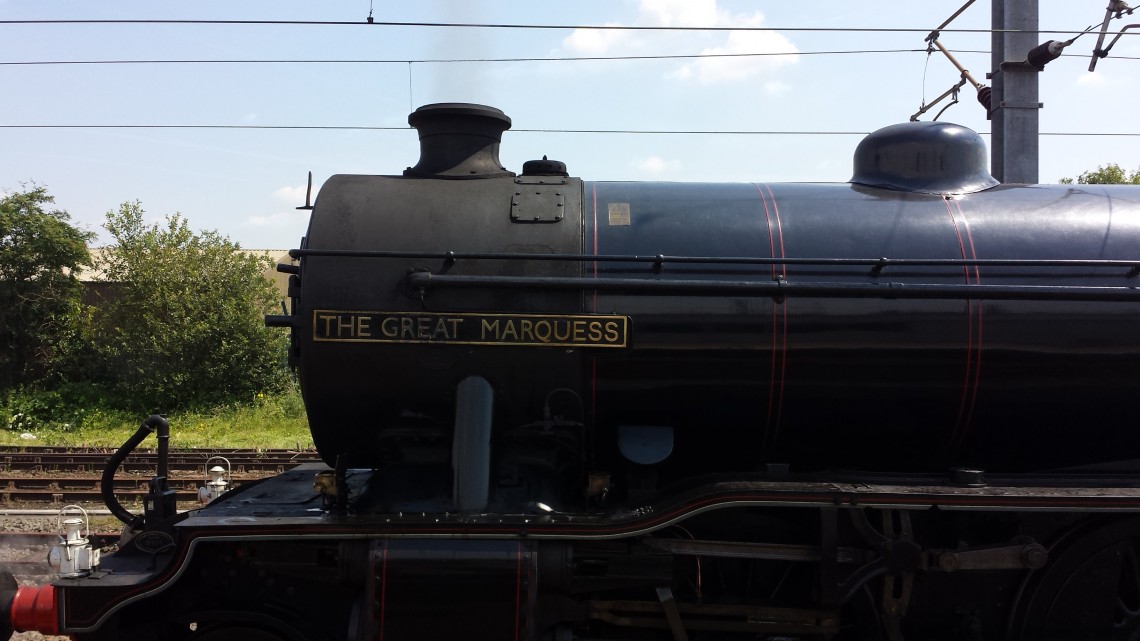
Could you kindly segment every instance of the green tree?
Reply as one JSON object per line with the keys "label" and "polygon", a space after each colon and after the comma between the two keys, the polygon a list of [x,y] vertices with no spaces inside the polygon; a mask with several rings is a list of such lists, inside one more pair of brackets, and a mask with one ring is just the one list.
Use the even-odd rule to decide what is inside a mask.
{"label": "green tree", "polygon": [[166,217],[164,224],[144,224],[142,206],[135,201],[107,214],[104,226],[116,242],[103,251],[101,265],[107,281],[118,283],[116,292],[96,317],[101,329],[96,336],[104,373],[140,410],[163,411],[187,407],[200,407],[253,398],[257,393],[280,388],[286,375],[283,366],[286,339],[281,333],[265,328],[262,315],[272,310],[277,295],[271,283],[261,274],[273,261],[241,252],[239,245],[213,231],[194,233],[180,214]]}
{"label": "green tree", "polygon": [[[1111,163],[1105,166],[1098,166],[1096,170],[1084,172],[1077,177],[1076,183],[1081,184],[1129,184],[1140,185],[1140,168],[1131,172],[1127,172],[1116,163]],[[1059,182],[1063,184],[1073,184],[1073,178],[1061,178]]]}
{"label": "green tree", "polygon": [[0,390],[38,381],[50,372],[49,365],[75,332],[82,315],[82,286],[73,275],[80,266],[90,264],[86,245],[95,235],[72,226],[68,212],[49,208],[54,199],[43,186],[33,185],[0,198]]}

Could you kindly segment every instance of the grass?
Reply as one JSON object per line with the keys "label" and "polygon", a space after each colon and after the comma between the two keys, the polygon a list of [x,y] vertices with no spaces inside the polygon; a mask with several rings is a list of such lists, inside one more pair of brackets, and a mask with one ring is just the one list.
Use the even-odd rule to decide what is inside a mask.
{"label": "grass", "polygon": [[[259,395],[248,403],[228,405],[207,410],[181,412],[168,415],[172,448],[216,448],[309,449],[313,446],[299,390],[293,389],[279,394]],[[69,407],[66,411],[16,411],[24,408],[10,406],[6,411],[6,423],[0,431],[0,445],[19,446],[118,447],[134,433],[146,416],[98,407],[88,408]],[[145,449],[157,445],[152,437],[140,444]]]}

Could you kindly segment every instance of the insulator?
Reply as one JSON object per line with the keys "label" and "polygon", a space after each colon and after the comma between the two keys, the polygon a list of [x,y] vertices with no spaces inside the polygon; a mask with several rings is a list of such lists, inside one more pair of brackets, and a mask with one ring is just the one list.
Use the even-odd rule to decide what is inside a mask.
{"label": "insulator", "polygon": [[1053,40],[1050,40],[1031,49],[1027,55],[1027,60],[1028,64],[1039,71],[1043,70],[1045,65],[1060,56],[1066,45],[1065,43]]}
{"label": "insulator", "polygon": [[991,104],[992,98],[992,88],[988,87],[983,87],[978,90],[977,97],[979,102],[988,112],[992,110]]}

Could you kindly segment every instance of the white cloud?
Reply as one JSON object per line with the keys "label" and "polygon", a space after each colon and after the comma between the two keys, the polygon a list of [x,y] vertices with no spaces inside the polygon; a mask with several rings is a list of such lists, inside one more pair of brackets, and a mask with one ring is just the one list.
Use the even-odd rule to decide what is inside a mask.
{"label": "white cloud", "polygon": [[729,26],[724,22],[729,16],[728,12],[718,8],[715,0],[641,0],[639,8],[640,17],[648,20],[655,26]]}
{"label": "white cloud", "polygon": [[300,206],[305,203],[306,189],[306,185],[300,185],[298,186],[287,186],[279,188],[273,192],[274,198],[279,201],[296,206]]}
{"label": "white cloud", "polygon": [[767,81],[763,86],[766,93],[772,96],[782,96],[786,94],[791,90],[791,86],[781,81]]}
{"label": "white cloud", "polygon": [[659,156],[653,155],[642,159],[636,163],[637,168],[645,172],[652,174],[660,174],[680,167],[680,162],[675,160],[665,160]]}
{"label": "white cloud", "polygon": [[[711,43],[698,52],[706,57],[687,62],[667,75],[676,80],[713,84],[740,82],[797,62],[798,49],[787,37],[777,32],[736,30],[711,32],[660,33],[579,29],[563,40],[563,47],[574,53],[588,55],[651,55],[655,53],[675,53],[694,42]],[[717,6],[717,0],[641,0],[634,24],[645,26],[678,27],[763,27],[763,12],[735,13]],[[782,91],[773,92],[767,86],[771,95],[781,95]],[[788,55],[746,55],[742,54],[792,54]]]}
{"label": "white cloud", "polygon": [[248,113],[243,116],[242,120],[247,123],[252,123],[258,121],[259,117],[257,113]]}
{"label": "white cloud", "polygon": [[287,223],[294,223],[297,218],[297,214],[302,212],[287,211],[264,215],[252,215],[248,217],[244,225],[247,227],[276,227],[281,226]]}
{"label": "white cloud", "polygon": [[[309,212],[305,210],[299,210],[293,209],[305,204],[308,186],[305,184],[282,186],[272,192],[272,198],[274,202],[287,206],[288,209],[265,215],[252,215],[247,218],[244,226],[261,227],[273,226],[285,223],[294,223],[299,219],[307,218]],[[314,199],[320,188],[320,184],[314,184],[312,194]],[[280,205],[269,205],[274,209],[279,209]]]}
{"label": "white cloud", "polygon": [[1076,84],[1083,87],[1100,87],[1109,84],[1109,78],[1102,72],[1087,72],[1077,77]]}
{"label": "white cloud", "polygon": [[[577,29],[563,40],[563,45],[571,51],[587,55],[602,55],[617,47],[623,42],[628,40],[629,32],[615,30]],[[619,26],[614,23],[607,23],[606,26]]]}
{"label": "white cloud", "polygon": [[[701,58],[686,64],[674,74],[677,78],[694,80],[703,84],[718,84],[742,81],[796,62],[799,56],[793,55],[761,56],[745,56],[740,54],[773,53],[795,54],[799,51],[792,42],[779,33],[763,31],[730,31],[724,45],[705,48],[700,54],[708,56],[722,56]],[[736,24],[751,23],[744,26],[758,26],[763,20],[763,15],[758,12],[750,16],[737,20]]]}

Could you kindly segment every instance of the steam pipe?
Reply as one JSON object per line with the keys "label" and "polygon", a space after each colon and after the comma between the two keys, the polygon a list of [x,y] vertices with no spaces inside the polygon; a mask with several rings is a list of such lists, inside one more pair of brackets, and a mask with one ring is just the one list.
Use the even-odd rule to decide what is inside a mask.
{"label": "steam pipe", "polygon": [[134,449],[151,433],[157,431],[159,443],[158,477],[166,477],[168,469],[169,423],[164,417],[156,414],[145,419],[137,430],[108,460],[102,474],[100,488],[104,502],[113,515],[124,523],[133,527],[139,524],[142,519],[123,507],[114,494],[113,484],[115,472]]}
{"label": "steam pipe", "polygon": [[453,469],[453,501],[456,509],[466,512],[485,510],[489,499],[491,448],[490,440],[493,418],[493,389],[487,379],[477,376],[470,376],[459,383],[456,395],[456,416],[454,429],[452,463]]}
{"label": "steam pipe", "polygon": [[149,422],[154,421],[157,427],[156,436],[158,443],[157,451],[158,455],[156,476],[165,479],[169,478],[169,424],[164,418],[159,415],[153,415],[143,422],[144,427]]}
{"label": "steam pipe", "polygon": [[799,283],[784,281],[737,281],[664,279],[648,280],[623,278],[527,277],[437,275],[426,272],[416,272],[407,277],[409,291],[427,291],[434,288],[493,288],[510,289],[602,291],[652,295],[713,296],[721,295],[825,298],[861,298],[951,300],[956,299],[991,300],[1120,301],[1135,302],[1140,300],[1140,287],[998,285],[955,285],[891,282],[869,283]]}
{"label": "steam pipe", "polygon": [[995,259],[897,258],[882,257],[870,258],[733,257],[729,256],[626,255],[468,252],[421,252],[309,249],[292,249],[289,253],[295,257],[314,256],[361,258],[397,258],[438,259],[453,262],[459,260],[502,260],[584,262],[617,262],[648,263],[656,269],[663,264],[809,265],[816,266],[864,265],[875,267],[877,271],[890,266],[1005,267],[1115,267],[1140,270],[1140,262],[1132,260],[1091,259]]}

